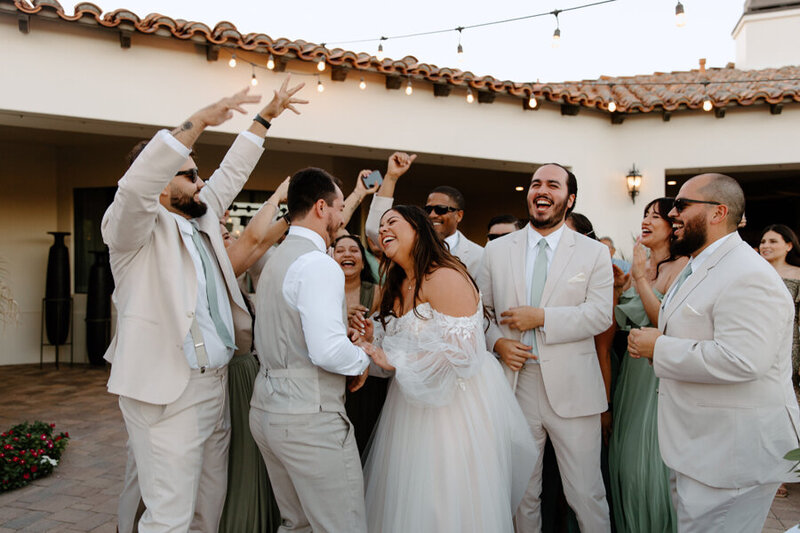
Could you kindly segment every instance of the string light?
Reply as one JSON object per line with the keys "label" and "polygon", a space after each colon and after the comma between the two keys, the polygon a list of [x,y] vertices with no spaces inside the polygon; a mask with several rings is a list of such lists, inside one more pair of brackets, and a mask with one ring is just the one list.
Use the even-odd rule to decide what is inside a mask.
{"label": "string light", "polygon": [[679,1],[678,1],[675,8],[676,22],[677,27],[683,27],[686,23],[686,17],[683,4]]}
{"label": "string light", "polygon": [[385,38],[387,37],[381,37],[379,43],[376,55],[376,58],[380,61],[381,61],[385,58],[384,51],[382,41],[387,39]]}
{"label": "string light", "polygon": [[321,81],[322,80],[318,80],[317,89],[318,92],[320,93],[324,92],[325,88],[325,87]]}
{"label": "string light", "polygon": [[522,186],[516,186],[515,189],[515,191],[520,192],[524,191],[524,187]]}
{"label": "string light", "polygon": [[361,77],[359,85],[359,87],[361,90],[365,90],[367,86],[365,81],[363,77]]}
{"label": "string light", "polygon": [[707,112],[712,110],[713,108],[713,104],[711,100],[707,98],[706,98],[703,103],[703,110]]}
{"label": "string light", "polygon": [[467,103],[470,104],[474,102],[474,96],[472,91],[471,88],[468,87],[466,98]]}
{"label": "string light", "polygon": [[270,54],[268,59],[266,67],[270,70],[274,70],[275,66],[275,62],[272,54]]}
{"label": "string light", "polygon": [[609,112],[614,112],[617,110],[617,106],[615,102],[613,100],[609,102],[607,107]]}
{"label": "string light", "polygon": [[231,68],[235,68],[237,64],[236,55],[235,53],[234,53],[228,63],[228,64]]}
{"label": "string light", "polygon": [[251,79],[251,86],[255,87],[256,86],[258,85],[258,81],[256,77],[255,73],[253,73]]}
{"label": "string light", "polygon": [[463,48],[461,40],[463,27],[459,27],[458,29],[457,27],[458,35],[457,56],[457,60],[459,63],[463,62]]}
{"label": "string light", "polygon": [[534,109],[538,106],[538,102],[535,96],[531,95],[528,101],[528,106],[530,109]]}
{"label": "string light", "polygon": [[561,35],[559,22],[558,15],[560,11],[556,9],[553,13],[556,20],[556,29],[554,30],[552,44],[552,48],[557,48],[559,47]]}
{"label": "string light", "polygon": [[317,62],[317,69],[319,72],[323,72],[325,69],[326,68],[326,64],[323,58],[320,58]]}
{"label": "string light", "polygon": [[405,91],[406,95],[412,95],[413,91],[412,83],[410,78],[409,78],[407,83]]}

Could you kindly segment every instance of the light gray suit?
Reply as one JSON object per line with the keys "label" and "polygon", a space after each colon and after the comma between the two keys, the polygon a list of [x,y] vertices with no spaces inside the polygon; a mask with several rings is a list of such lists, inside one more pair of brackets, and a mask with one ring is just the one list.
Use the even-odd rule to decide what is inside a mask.
{"label": "light gray suit", "polygon": [[[800,414],[791,382],[791,351],[794,308],[788,292],[776,271],[734,233],[695,270],[669,299],[659,315],[659,329],[665,334],[656,341],[653,359],[655,373],[660,378],[658,412],[659,443],[664,462],[676,472],[678,513],[681,531],[760,531],[779,482],[790,480],[790,463],[782,458],[785,453],[797,447],[800,433]],[[759,492],[763,497],[747,496]]]}
{"label": "light gray suit", "polygon": [[[583,532],[610,531],[608,508],[600,470],[601,431],[599,414],[607,409],[606,394],[594,344],[594,335],[606,330],[611,325],[613,278],[608,248],[565,227],[549,268],[541,300],[545,313],[545,327],[535,330],[541,364],[526,364],[519,373],[502,364],[540,448],[539,461],[517,514],[516,523],[518,532],[537,531],[541,528],[540,505],[542,452],[548,433],[553,442],[568,501],[576,513]],[[528,230],[520,230],[490,242],[484,250],[483,262],[477,281],[486,307],[491,318],[486,336],[488,349],[492,350],[500,337],[521,340],[522,333],[499,323],[501,313],[513,307],[529,305],[525,279]]]}

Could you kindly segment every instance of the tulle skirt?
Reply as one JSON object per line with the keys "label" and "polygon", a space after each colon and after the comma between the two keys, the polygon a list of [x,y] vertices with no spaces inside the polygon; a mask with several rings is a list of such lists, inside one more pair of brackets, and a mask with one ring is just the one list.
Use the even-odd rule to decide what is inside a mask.
{"label": "tulle skirt", "polygon": [[375,533],[468,532],[513,532],[512,518],[531,477],[537,454],[528,425],[498,362],[487,352],[478,372],[470,378],[459,381],[458,388],[452,400],[445,406],[427,406],[418,402],[409,402],[396,382],[392,381],[364,468],[368,530]]}

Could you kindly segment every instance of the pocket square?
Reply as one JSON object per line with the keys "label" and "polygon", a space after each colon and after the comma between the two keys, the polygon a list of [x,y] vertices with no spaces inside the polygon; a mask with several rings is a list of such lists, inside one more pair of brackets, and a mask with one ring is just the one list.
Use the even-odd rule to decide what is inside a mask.
{"label": "pocket square", "polygon": [[568,283],[577,283],[582,282],[586,280],[586,275],[582,272],[580,272],[568,280]]}
{"label": "pocket square", "polygon": [[703,313],[702,313],[698,311],[689,304],[687,302],[686,306],[685,306],[689,313],[695,316],[703,316]]}

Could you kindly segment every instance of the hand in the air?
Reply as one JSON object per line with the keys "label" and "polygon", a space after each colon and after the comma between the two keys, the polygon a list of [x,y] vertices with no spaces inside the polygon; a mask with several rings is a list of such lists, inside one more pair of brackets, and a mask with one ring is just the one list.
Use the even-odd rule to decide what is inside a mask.
{"label": "hand in the air", "polygon": [[198,111],[192,118],[197,121],[203,126],[216,126],[221,124],[233,117],[233,111],[245,114],[246,110],[242,106],[246,104],[252,104],[260,102],[261,95],[248,95],[249,86],[231,96],[222,99]]}
{"label": "hand in the air", "polygon": [[395,152],[390,157],[388,163],[386,177],[389,178],[398,178],[404,174],[405,174],[417,157],[416,154],[411,155],[401,152]]}
{"label": "hand in the air", "polygon": [[354,190],[362,199],[368,195],[373,194],[379,189],[380,183],[376,182],[372,187],[368,188],[365,185],[363,180],[373,172],[370,170],[364,169],[359,172]]}
{"label": "hand in the air", "polygon": [[305,84],[301,83],[288,89],[288,84],[292,76],[288,76],[281,85],[279,89],[275,90],[273,98],[261,112],[260,115],[270,121],[277,117],[287,108],[299,116],[300,112],[293,106],[296,104],[307,104],[308,100],[296,98],[293,96],[302,89]]}

